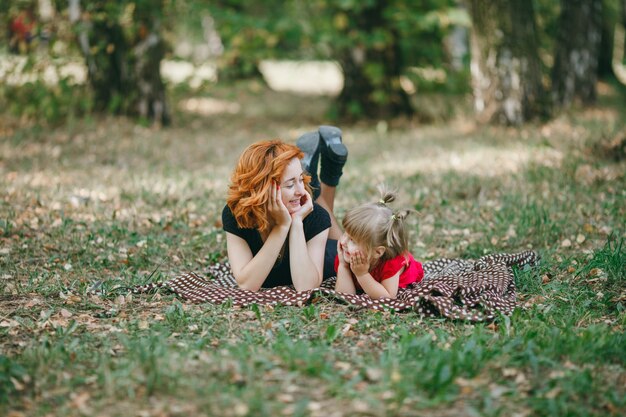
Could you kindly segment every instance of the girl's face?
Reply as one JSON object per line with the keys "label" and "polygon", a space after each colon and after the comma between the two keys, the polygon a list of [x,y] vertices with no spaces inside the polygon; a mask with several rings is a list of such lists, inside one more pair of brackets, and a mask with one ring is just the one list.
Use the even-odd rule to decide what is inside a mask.
{"label": "girl's face", "polygon": [[300,160],[297,158],[293,158],[287,166],[280,180],[280,187],[282,200],[290,214],[297,212],[305,202],[306,193],[303,175],[304,175]]}
{"label": "girl's face", "polygon": [[344,233],[341,239],[341,244],[344,252],[344,257],[347,262],[350,262],[351,257],[359,250],[365,257],[369,258],[369,254],[366,247],[362,244],[354,240],[348,233]]}

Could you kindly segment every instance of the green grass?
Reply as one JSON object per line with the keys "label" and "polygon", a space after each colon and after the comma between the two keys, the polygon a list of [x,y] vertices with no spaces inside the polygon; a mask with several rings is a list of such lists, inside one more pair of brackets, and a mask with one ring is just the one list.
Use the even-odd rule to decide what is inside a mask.
{"label": "green grass", "polygon": [[536,249],[543,257],[537,269],[515,270],[520,305],[511,317],[503,317],[488,325],[421,318],[418,314],[355,310],[322,297],[304,308],[255,306],[248,308],[188,304],[164,292],[131,297],[124,287],[164,280],[182,271],[200,271],[225,256],[225,243],[219,222],[230,172],[240,151],[250,142],[277,136],[292,141],[303,132],[325,122],[322,115],[328,100],[277,94],[243,84],[209,92],[212,97],[241,103],[242,113],[201,116],[177,112],[175,126],[165,131],[140,127],[125,119],[90,119],[55,129],[21,125],[7,116],[0,144],[0,343],[0,415],[97,415],[350,416],[354,415],[607,416],[626,414],[625,260],[626,165],[594,152],[598,144],[623,130],[621,114],[606,97],[596,109],[574,111],[543,125],[529,125],[519,129],[476,126],[460,114],[442,124],[420,126],[400,125],[388,131],[366,126],[343,126],[351,158],[338,192],[336,207],[339,217],[352,205],[376,198],[375,185],[382,181],[399,189],[398,205],[418,209],[412,224],[413,253],[421,260],[449,257],[475,258],[487,253]]}

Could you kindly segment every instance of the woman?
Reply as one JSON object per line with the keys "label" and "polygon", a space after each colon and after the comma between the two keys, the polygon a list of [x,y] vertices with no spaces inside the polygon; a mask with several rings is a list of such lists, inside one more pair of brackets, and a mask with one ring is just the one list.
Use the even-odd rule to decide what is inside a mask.
{"label": "woman", "polygon": [[[232,175],[226,205],[222,214],[223,227],[226,232],[228,256],[235,279],[241,288],[257,291],[262,287],[273,287],[283,285],[293,285],[298,292],[318,287],[323,279],[334,275],[334,260],[337,249],[337,240],[343,234],[332,214],[335,190],[347,158],[347,150],[341,141],[341,130],[331,126],[321,126],[319,131],[305,134],[297,142],[298,147],[276,140],[258,142],[248,147],[242,154]],[[317,163],[321,157],[321,185],[317,178]],[[320,187],[313,192],[309,184]],[[310,171],[313,178],[304,171],[303,167]]]}

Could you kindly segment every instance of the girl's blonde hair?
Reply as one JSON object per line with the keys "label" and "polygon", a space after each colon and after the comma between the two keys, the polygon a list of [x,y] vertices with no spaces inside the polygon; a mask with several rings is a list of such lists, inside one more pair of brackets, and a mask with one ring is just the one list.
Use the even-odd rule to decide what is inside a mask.
{"label": "girl's blonde hair", "polygon": [[364,204],[347,211],[342,223],[345,231],[358,243],[363,245],[369,256],[377,246],[381,246],[386,249],[380,260],[389,260],[409,251],[408,233],[406,219],[410,212],[409,210],[394,211],[387,205],[395,200],[395,193],[387,190],[384,186],[379,186],[381,197],[378,202]]}
{"label": "girl's blonde hair", "polygon": [[[257,142],[249,146],[242,153],[232,174],[226,201],[234,216],[240,228],[255,228],[263,232],[269,230],[270,224],[270,217],[268,211],[268,203],[270,195],[270,188],[279,182],[284,171],[293,158],[303,159],[304,153],[296,146],[276,139]],[[306,190],[311,193],[309,185],[311,177],[307,175],[303,175]]]}

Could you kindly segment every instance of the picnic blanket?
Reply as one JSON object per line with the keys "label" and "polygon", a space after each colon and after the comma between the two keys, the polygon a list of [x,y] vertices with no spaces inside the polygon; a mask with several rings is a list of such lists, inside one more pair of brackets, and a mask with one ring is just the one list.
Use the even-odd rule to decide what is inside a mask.
{"label": "picnic blanket", "polygon": [[233,306],[264,305],[276,305],[301,306],[312,300],[316,295],[325,294],[331,298],[358,308],[378,310],[392,309],[396,311],[413,310],[426,317],[443,317],[454,319],[473,321],[491,320],[499,314],[510,315],[516,306],[516,289],[512,267],[534,266],[539,260],[538,254],[532,250],[515,254],[502,253],[484,256],[476,260],[450,259],[439,259],[423,263],[424,279],[420,282],[399,290],[396,299],[384,299],[372,300],[367,294],[351,294],[339,293],[334,290],[335,278],[324,281],[319,288],[298,292],[291,285],[265,289],[255,292],[239,288],[236,283],[228,263],[218,263],[211,266],[208,271],[208,279],[194,272],[183,273],[168,281],[133,287],[133,293],[144,293],[161,288],[169,290],[184,300],[220,304],[230,301]]}

